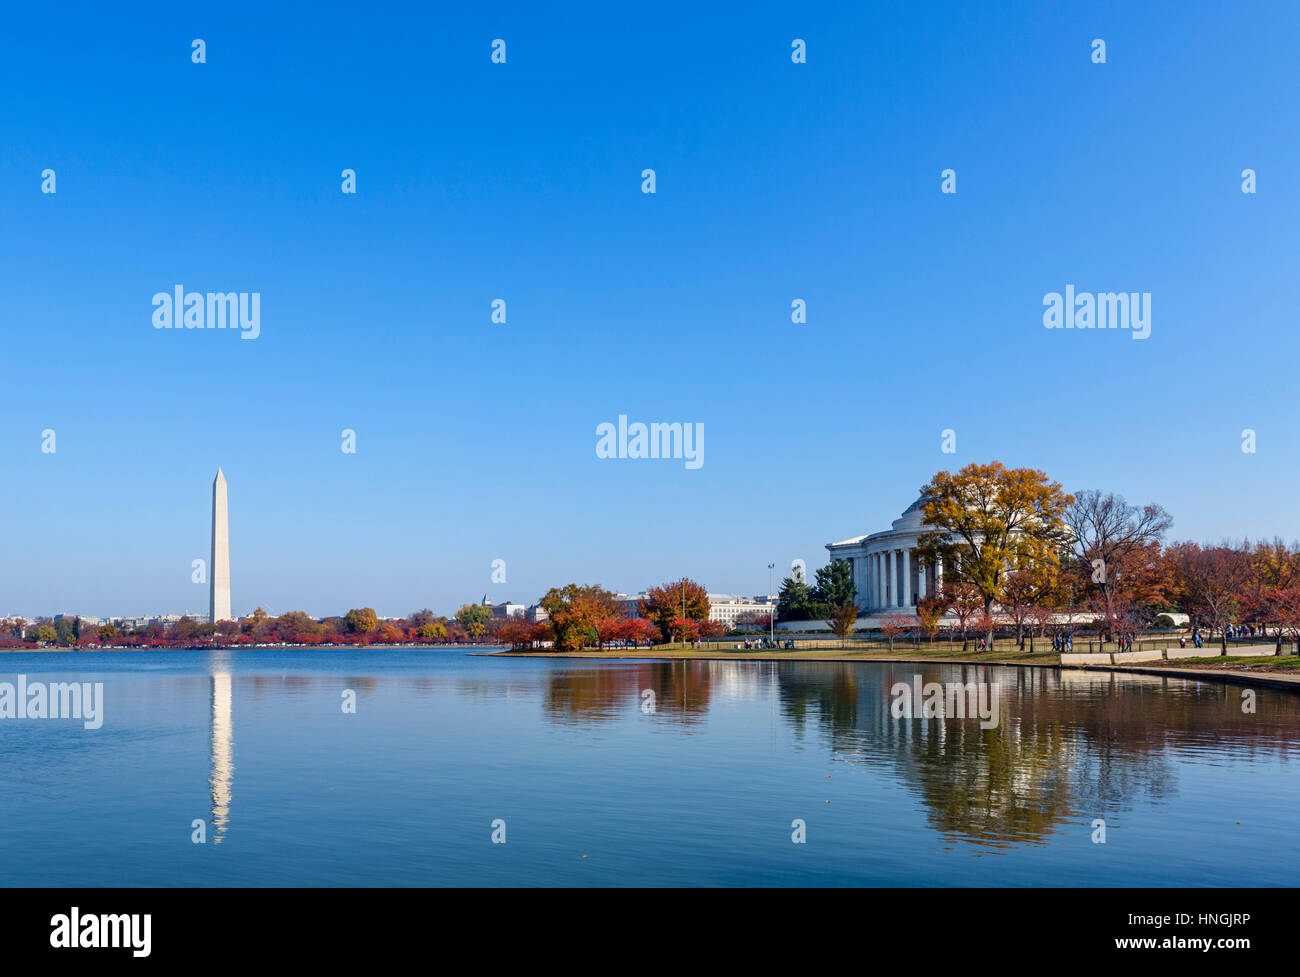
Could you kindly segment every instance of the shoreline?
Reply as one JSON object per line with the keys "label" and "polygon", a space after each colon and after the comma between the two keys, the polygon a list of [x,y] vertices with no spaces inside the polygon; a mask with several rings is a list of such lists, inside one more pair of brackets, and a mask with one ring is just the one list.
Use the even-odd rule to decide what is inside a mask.
{"label": "shoreline", "polygon": [[829,656],[797,651],[756,651],[747,653],[692,651],[675,651],[655,653],[655,649],[645,649],[639,654],[631,653],[632,649],[620,649],[616,651],[586,651],[559,654],[541,651],[502,651],[490,653],[489,657],[546,658],[553,659],[638,660],[672,661],[681,660],[697,661],[718,660],[751,661],[784,661],[829,663],[842,662],[886,662],[893,663],[990,665],[1059,668],[1059,663],[1039,660],[1021,660],[962,658],[925,658],[852,654]]}
{"label": "shoreline", "polygon": [[91,648],[65,647],[18,648],[10,647],[0,648],[0,654],[7,653],[37,654],[42,653],[152,652],[203,652],[248,650],[258,651],[318,650],[325,651],[348,650],[367,650],[472,649],[490,651],[503,648],[501,644],[378,644],[365,646],[328,644],[316,645],[230,645],[175,647],[167,646],[153,647],[112,646]]}
{"label": "shoreline", "polygon": [[801,661],[822,663],[873,662],[922,665],[929,664],[991,665],[1007,667],[1033,667],[1063,669],[1092,672],[1131,673],[1196,680],[1211,680],[1226,684],[1255,685],[1300,693],[1300,674],[1281,672],[1244,671],[1236,669],[1168,666],[1156,667],[1141,665],[1082,665],[1062,666],[1055,662],[959,658],[926,658],[887,656],[843,655],[834,657],[814,656],[797,652],[755,652],[740,654],[723,652],[701,653],[696,652],[630,654],[624,648],[614,652],[583,652],[559,654],[548,652],[524,652],[504,651],[490,653],[491,657],[628,660],[683,661],[727,660],[732,661]]}
{"label": "shoreline", "polygon": [[1043,668],[1100,673],[1128,673],[1245,685],[1253,685],[1300,693],[1300,671],[1263,671],[1222,668],[1110,664],[1077,664],[1062,666],[1059,662],[1041,659],[1056,657],[1053,653],[1036,653],[1033,660],[1017,660],[1004,657],[925,657],[852,653],[832,655],[796,651],[760,650],[743,653],[686,649],[660,651],[654,648],[601,650],[561,653],[537,650],[517,651],[495,645],[438,645],[281,645],[257,647],[242,645],[177,648],[145,648],[115,647],[88,649],[80,648],[0,648],[0,654],[129,652],[184,653],[223,651],[275,651],[458,650],[469,656],[482,657],[665,662],[678,661],[784,661],[826,663],[874,662],[918,665],[935,664]]}
{"label": "shoreline", "polygon": [[1274,671],[1244,671],[1227,668],[1161,667],[1113,665],[1109,666],[1086,666],[1070,666],[1081,671],[1127,672],[1165,677],[1191,677],[1218,681],[1228,684],[1260,685],[1300,693],[1300,674]]}

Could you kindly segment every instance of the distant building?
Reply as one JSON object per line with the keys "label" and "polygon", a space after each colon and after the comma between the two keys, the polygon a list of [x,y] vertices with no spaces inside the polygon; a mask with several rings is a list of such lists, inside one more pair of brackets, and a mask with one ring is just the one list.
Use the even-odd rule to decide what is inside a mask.
{"label": "distant building", "polygon": [[738,621],[750,615],[762,617],[776,614],[776,600],[768,596],[748,597],[732,594],[708,594],[710,605],[709,620],[719,622],[730,628],[735,627]]}
{"label": "distant building", "polygon": [[619,612],[626,618],[633,619],[641,617],[639,609],[640,602],[647,599],[647,594],[643,592],[635,595],[630,595],[622,593],[615,593],[614,599],[619,608]]}
{"label": "distant building", "polygon": [[485,593],[481,605],[491,609],[493,618],[500,619],[525,619],[528,608],[523,605],[508,601],[497,604],[492,604]]}
{"label": "distant building", "polygon": [[[725,593],[711,594],[707,595],[710,605],[709,620],[722,623],[728,627],[734,627],[738,620],[748,614],[766,615],[775,613],[777,601],[775,596],[761,595],[753,597]],[[623,616],[630,618],[640,617],[639,604],[648,598],[645,592],[633,595],[618,593],[614,598]]]}

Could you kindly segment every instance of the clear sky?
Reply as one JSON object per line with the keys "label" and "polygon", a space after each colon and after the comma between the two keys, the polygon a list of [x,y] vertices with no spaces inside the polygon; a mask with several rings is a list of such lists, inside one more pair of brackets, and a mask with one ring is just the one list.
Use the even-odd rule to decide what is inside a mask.
{"label": "clear sky", "polygon": [[[956,4],[726,3],[447,5],[214,3],[11,7],[0,40],[0,286],[4,305],[0,395],[0,615],[206,611],[208,590],[191,582],[191,560],[208,556],[210,484],[219,465],[229,478],[233,609],[336,613],[367,604],[390,616],[428,605],[442,614],[482,595],[531,603],[550,585],[589,581],[627,592],[687,573],[715,591],[766,592],[769,562],[823,564],[825,543],[888,527],[936,470],[989,459],[1042,468],[1070,489],[1099,487],[1168,508],[1177,538],[1299,537],[1300,436],[1295,425],[1300,185],[1295,3],[1121,3]],[[152,328],[152,296],[180,284],[188,290],[261,292],[260,335]],[[1043,296],[1065,288],[1152,293],[1152,335],[1043,328]],[[618,417],[704,425],[704,463],[597,458],[595,428]],[[791,63],[792,39],[807,41],[807,64]],[[341,193],[342,169],[356,170],[357,194]],[[490,62],[492,39],[506,40],[506,64]],[[1244,168],[1257,171],[1258,193],[1241,193]],[[191,63],[192,39],[206,40],[206,64]],[[956,170],[957,194],[940,193],[945,168]],[[656,170],[656,194],[642,194],[642,169]],[[507,323],[490,321],[494,298],[507,301]],[[506,584],[491,583],[492,560],[506,560]],[[356,431],[356,454],[340,451],[342,429]],[[807,302],[807,323],[791,323],[793,299]],[[1092,39],[1106,40],[1106,64],[1092,63]],[[941,452],[942,430],[956,431],[957,453]],[[40,192],[44,169],[56,171],[56,194]],[[1256,431],[1256,453],[1241,451],[1244,428]],[[55,453],[41,452],[43,430],[56,431]]]}

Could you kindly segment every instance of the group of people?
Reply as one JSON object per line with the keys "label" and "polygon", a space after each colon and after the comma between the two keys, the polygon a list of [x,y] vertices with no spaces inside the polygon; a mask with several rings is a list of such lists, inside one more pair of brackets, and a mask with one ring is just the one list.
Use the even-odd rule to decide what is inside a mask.
{"label": "group of people", "polygon": [[[1256,636],[1256,627],[1251,624],[1233,625],[1229,624],[1225,630],[1227,639],[1248,637],[1253,638]],[[1261,637],[1265,636],[1263,626],[1258,629]]]}
{"label": "group of people", "polygon": [[[794,640],[787,640],[779,642],[765,638],[761,639],[746,639],[743,644],[744,650],[750,650],[773,649],[784,648],[791,651],[794,647]],[[736,645],[737,651],[742,646]]]}
{"label": "group of people", "polygon": [[1052,640],[1052,645],[1053,651],[1060,653],[1070,653],[1072,650],[1072,635],[1060,634],[1054,634]]}

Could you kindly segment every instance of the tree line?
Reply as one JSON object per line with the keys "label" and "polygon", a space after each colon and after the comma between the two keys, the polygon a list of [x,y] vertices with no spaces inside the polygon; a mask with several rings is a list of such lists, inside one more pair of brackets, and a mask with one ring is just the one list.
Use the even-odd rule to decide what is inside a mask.
{"label": "tree line", "polygon": [[618,644],[636,646],[671,640],[685,641],[722,636],[727,627],[709,619],[710,606],[705,588],[687,577],[650,589],[633,614],[628,614],[614,593],[598,585],[571,584],[551,589],[539,602],[549,618],[534,622],[516,617],[496,617],[489,606],[465,603],[452,617],[438,616],[426,608],[400,619],[380,620],[373,607],[354,608],[339,616],[315,618],[299,610],[273,616],[260,607],[245,619],[214,623],[186,616],[173,623],[154,622],[135,630],[110,624],[91,625],[72,615],[28,621],[18,618],[0,621],[0,647],[30,647],[40,645],[82,647],[190,648],[272,644],[315,645],[357,645],[492,643],[519,649],[549,647],[558,652]]}

